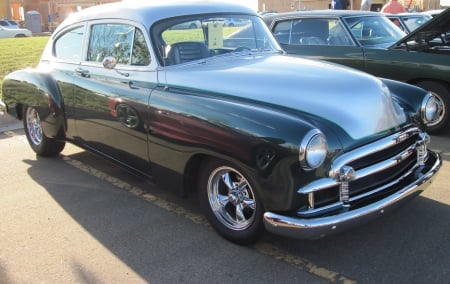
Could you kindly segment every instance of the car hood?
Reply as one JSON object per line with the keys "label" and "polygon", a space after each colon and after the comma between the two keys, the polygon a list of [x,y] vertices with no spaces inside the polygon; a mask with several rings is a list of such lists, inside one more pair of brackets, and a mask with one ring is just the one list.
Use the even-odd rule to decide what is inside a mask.
{"label": "car hood", "polygon": [[394,48],[410,41],[414,41],[419,42],[423,41],[427,42],[432,40],[441,34],[446,33],[450,30],[450,8],[448,8],[437,16],[432,19],[421,26],[404,37],[396,43],[389,48]]}
{"label": "car hood", "polygon": [[165,68],[165,80],[169,87],[173,86],[198,90],[243,98],[286,109],[308,113],[328,120],[336,124],[353,139],[359,139],[391,129],[405,122],[406,118],[405,114],[393,100],[389,92],[381,80],[362,72],[334,64],[283,55],[249,55],[215,57],[202,61]]}

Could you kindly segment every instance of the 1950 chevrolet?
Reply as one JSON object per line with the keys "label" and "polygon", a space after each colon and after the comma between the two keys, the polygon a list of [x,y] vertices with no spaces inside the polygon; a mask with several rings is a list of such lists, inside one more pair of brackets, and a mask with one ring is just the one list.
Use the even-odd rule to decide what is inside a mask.
{"label": "1950 chevrolet", "polygon": [[[337,65],[287,56],[280,48],[263,22],[252,10],[238,5],[217,3],[209,1],[187,2],[121,2],[89,8],[73,15],[60,25],[50,39],[37,68],[17,71],[6,76],[3,85],[2,110],[23,120],[25,132],[32,149],[40,156],[55,156],[62,151],[67,141],[108,158],[128,168],[146,175],[167,186],[178,188],[185,194],[196,190],[206,214],[215,229],[226,238],[240,244],[256,241],[264,229],[282,235],[299,238],[313,238],[325,236],[378,216],[425,189],[442,165],[439,155],[427,149],[429,138],[420,128],[436,120],[436,98],[422,89],[394,81],[378,79],[367,74]],[[231,21],[240,25],[226,25]]]}

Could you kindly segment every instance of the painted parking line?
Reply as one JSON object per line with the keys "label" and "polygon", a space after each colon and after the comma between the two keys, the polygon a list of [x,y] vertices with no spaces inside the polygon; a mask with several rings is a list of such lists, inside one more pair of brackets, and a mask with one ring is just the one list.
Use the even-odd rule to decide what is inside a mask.
{"label": "painted parking line", "polygon": [[[82,171],[94,176],[115,186],[121,189],[129,192],[144,199],[152,204],[164,209],[175,213],[195,223],[210,227],[210,224],[204,216],[192,212],[176,204],[144,191],[139,188],[91,167],[79,161],[63,156],[64,161]],[[333,283],[341,283],[348,284],[355,283],[357,282],[341,274],[316,265],[304,258],[292,254],[266,242],[260,242],[253,246],[253,248],[260,253],[289,264],[303,271],[306,271],[318,277]]]}
{"label": "painted parking line", "polygon": [[[202,225],[212,229],[208,221],[203,215],[197,214],[163,198],[159,197],[121,180],[108,174],[67,156],[62,155],[62,160],[68,164],[86,173],[111,184],[118,188],[128,192],[149,202],[154,205],[174,213],[191,221],[196,224]],[[290,253],[279,248],[267,242],[262,241],[252,246],[257,252],[262,254],[291,265],[300,270],[305,271],[328,282],[335,283],[351,284],[357,282],[337,272],[318,266],[306,259]],[[7,131],[3,133],[24,143],[28,143],[25,135],[16,133],[12,131]]]}

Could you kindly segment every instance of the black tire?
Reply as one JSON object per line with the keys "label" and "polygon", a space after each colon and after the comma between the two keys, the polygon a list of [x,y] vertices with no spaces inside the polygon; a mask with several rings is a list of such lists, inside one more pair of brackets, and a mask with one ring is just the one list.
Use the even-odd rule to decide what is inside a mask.
{"label": "black tire", "polygon": [[65,143],[64,141],[59,141],[46,137],[45,135],[39,115],[35,108],[26,106],[24,106],[23,111],[23,122],[24,128],[28,142],[31,147],[35,153],[41,156],[56,156],[64,149]]}
{"label": "black tire", "polygon": [[437,134],[445,130],[449,123],[449,115],[450,93],[450,87],[436,82],[428,81],[424,81],[416,84],[417,86],[429,91],[436,96],[439,101],[441,105],[439,112],[439,120],[427,126],[426,126],[424,130],[432,134]]}
{"label": "black tire", "polygon": [[199,189],[199,199],[207,217],[213,227],[220,235],[233,242],[242,245],[247,245],[255,242],[262,236],[264,231],[263,219],[264,207],[258,196],[258,192],[248,177],[245,176],[242,171],[235,166],[225,161],[211,159],[204,162],[200,168]]}

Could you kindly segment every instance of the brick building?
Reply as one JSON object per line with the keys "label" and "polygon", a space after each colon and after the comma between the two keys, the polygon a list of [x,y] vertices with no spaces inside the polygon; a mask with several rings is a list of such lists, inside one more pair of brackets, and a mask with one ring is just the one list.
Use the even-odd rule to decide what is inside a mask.
{"label": "brick building", "polygon": [[[25,21],[27,13],[34,11],[39,13],[42,31],[52,31],[60,22],[66,18],[69,14],[88,7],[101,4],[122,1],[120,0],[0,0],[0,18],[11,18],[21,22]],[[274,10],[280,12],[299,10],[304,10],[329,9],[331,0],[258,0],[258,11],[265,11]],[[404,6],[416,11],[440,9],[440,0],[399,0]],[[387,0],[372,0],[372,10],[380,9]],[[350,5],[348,9],[359,10],[361,0],[350,0]]]}
{"label": "brick building", "polygon": [[91,6],[120,1],[121,0],[9,0],[9,10],[5,15],[1,15],[2,17],[6,17],[14,19],[20,22],[25,21],[27,13],[32,12],[37,12],[40,14],[40,18],[43,31],[51,31],[63,20],[72,13]]}

